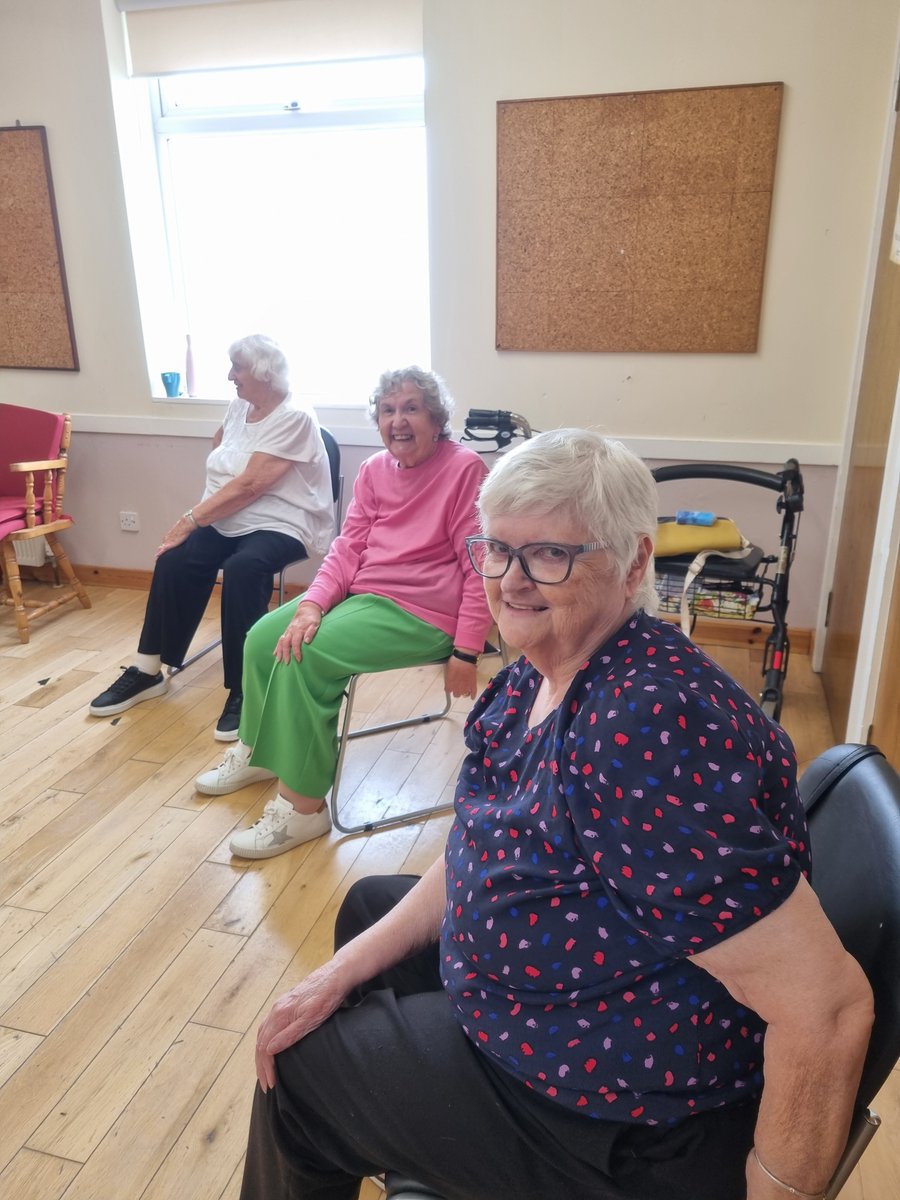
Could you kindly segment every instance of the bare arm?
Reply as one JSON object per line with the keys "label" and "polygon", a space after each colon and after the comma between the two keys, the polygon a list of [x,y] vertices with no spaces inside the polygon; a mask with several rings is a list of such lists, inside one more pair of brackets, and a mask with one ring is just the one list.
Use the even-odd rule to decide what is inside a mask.
{"label": "bare arm", "polygon": [[[720,980],[736,1000],[755,1010],[768,1024],[764,1046],[764,1085],[754,1144],[760,1160],[778,1179],[807,1194],[822,1195],[844,1148],[872,1023],[872,997],[867,981],[855,960],[845,952],[809,885],[802,878],[794,892],[776,911],[712,949],[695,955],[692,961]],[[784,1200],[788,1193],[764,1175],[751,1152],[747,1165],[747,1200]]]}
{"label": "bare arm", "polygon": [[195,527],[207,525],[238,512],[260,496],[270,491],[291,467],[292,461],[263,453],[257,452],[251,455],[245,470],[212,495],[192,507],[193,521],[185,515],[179,518],[166,534],[157,552],[157,556],[186,540]]}
{"label": "bare arm", "polygon": [[444,862],[441,856],[405,897],[378,922],[336,952],[332,959],[314,971],[297,986],[277,1000],[258,1030],[256,1048],[257,1075],[263,1092],[276,1084],[274,1056],[318,1027],[337,1009],[352,989],[433,942],[438,936],[445,903]]}

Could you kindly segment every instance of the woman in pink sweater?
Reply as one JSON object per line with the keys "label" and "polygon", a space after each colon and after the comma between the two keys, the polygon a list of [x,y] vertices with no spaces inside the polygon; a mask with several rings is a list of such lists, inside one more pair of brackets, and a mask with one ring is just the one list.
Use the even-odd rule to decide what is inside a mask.
{"label": "woman in pink sweater", "polygon": [[363,463],[342,530],[305,595],[262,618],[248,633],[244,656],[244,701],[239,742],[228,750],[222,765],[197,777],[196,788],[205,794],[224,795],[260,779],[279,778],[278,795],[266,805],[260,821],[231,838],[231,853],[246,858],[268,858],[327,832],[332,822],[324,798],[333,780],[337,756],[336,727],[343,694],[351,675],[425,663],[448,656],[445,684],[451,695],[476,697],[476,662],[491,623],[482,583],[469,562],[464,538],[477,532],[476,498],[486,470],[478,454],[449,440],[452,400],[438,376],[412,367],[384,374],[370,400],[370,411],[387,449]]}

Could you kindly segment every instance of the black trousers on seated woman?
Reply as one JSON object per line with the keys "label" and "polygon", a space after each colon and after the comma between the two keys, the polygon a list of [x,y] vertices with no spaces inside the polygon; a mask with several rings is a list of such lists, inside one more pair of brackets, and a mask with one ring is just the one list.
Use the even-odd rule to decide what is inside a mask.
{"label": "black trousers on seated woman", "polygon": [[276,575],[289,563],[307,557],[303,542],[284,533],[262,530],[235,537],[225,537],[210,525],[194,531],[184,542],[163,554],[156,562],[138,649],[140,653],[159,654],[166,665],[181,666],[205,611],[220,570],[223,574],[221,608],[222,648],[225,686],[231,691],[241,691],[244,639],[251,626],[267,611]]}
{"label": "black trousers on seated woman", "polygon": [[[746,1195],[744,1164],[753,1140],[755,1100],[693,1117],[671,1130],[588,1119],[534,1094],[475,1050],[455,1019],[440,985],[436,946],[370,982],[359,1004],[340,1009],[324,1025],[276,1057],[277,1085],[266,1094],[256,1088],[241,1200],[356,1200],[362,1177],[391,1169],[410,1175],[452,1200],[739,1200]],[[415,876],[387,876],[362,880],[350,890],[336,921],[336,944],[342,945],[393,906],[415,884]]]}

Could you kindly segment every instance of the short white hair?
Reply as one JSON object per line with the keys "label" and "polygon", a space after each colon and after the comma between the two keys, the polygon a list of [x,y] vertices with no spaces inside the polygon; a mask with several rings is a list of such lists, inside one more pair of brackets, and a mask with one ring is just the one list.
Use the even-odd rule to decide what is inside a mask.
{"label": "short white hair", "polygon": [[237,361],[247,368],[255,379],[268,384],[272,390],[286,397],[290,391],[289,372],[287,359],[277,342],[263,334],[252,334],[235,341],[228,349],[229,357],[233,362]]}
{"label": "short white hair", "polygon": [[[500,515],[530,513],[542,515],[559,512],[569,516],[586,531],[586,540],[599,542],[610,556],[618,578],[624,579],[635,560],[640,539],[647,535],[654,542],[657,526],[658,500],[656,483],[647,465],[620,442],[589,430],[562,427],[526,440],[500,457],[482,486],[478,506],[482,529],[486,533],[489,519]],[[658,605],[652,559],[634,598],[635,606],[653,614]]]}
{"label": "short white hair", "polygon": [[384,371],[369,399],[369,414],[374,423],[378,424],[381,402],[401,388],[404,383],[412,383],[421,393],[423,403],[438,429],[440,439],[446,440],[451,437],[450,419],[454,408],[454,400],[444,380],[433,371],[427,371],[415,365],[403,368]]}

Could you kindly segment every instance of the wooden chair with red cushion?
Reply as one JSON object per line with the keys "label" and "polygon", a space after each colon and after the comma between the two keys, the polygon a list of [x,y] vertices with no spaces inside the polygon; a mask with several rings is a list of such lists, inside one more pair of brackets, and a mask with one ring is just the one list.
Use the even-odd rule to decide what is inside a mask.
{"label": "wooden chair with red cushion", "polygon": [[[63,504],[71,422],[69,415],[0,404],[0,562],[3,574],[0,601],[14,609],[19,638],[22,643],[29,642],[31,621],[77,599],[85,609],[91,607],[90,598],[77,578],[57,535],[75,522],[63,509]],[[59,571],[66,581],[59,594],[48,600],[24,599],[15,543],[44,536]]]}

